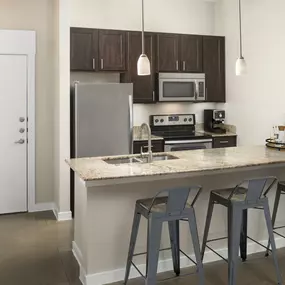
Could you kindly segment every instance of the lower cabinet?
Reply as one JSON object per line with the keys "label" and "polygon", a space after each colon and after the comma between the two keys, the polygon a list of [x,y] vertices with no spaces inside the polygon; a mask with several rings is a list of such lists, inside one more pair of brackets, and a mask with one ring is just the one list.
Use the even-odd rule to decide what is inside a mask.
{"label": "lower cabinet", "polygon": [[[141,153],[141,149],[143,146],[143,151],[146,152],[148,151],[148,141],[134,141],[133,146],[133,152],[134,154],[138,154]],[[164,150],[164,140],[152,140],[152,152],[163,152]]]}
{"label": "lower cabinet", "polygon": [[233,147],[237,146],[237,136],[221,136],[219,137],[213,137],[213,148],[218,148]]}

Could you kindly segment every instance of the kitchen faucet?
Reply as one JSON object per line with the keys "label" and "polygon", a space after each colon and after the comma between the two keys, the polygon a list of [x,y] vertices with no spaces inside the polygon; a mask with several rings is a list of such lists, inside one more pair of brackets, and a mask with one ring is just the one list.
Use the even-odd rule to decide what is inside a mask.
{"label": "kitchen faucet", "polygon": [[142,157],[144,155],[148,155],[148,163],[151,163],[153,159],[152,150],[151,134],[151,130],[149,124],[147,123],[143,123],[141,126],[141,136],[143,133],[144,127],[147,131],[148,139],[148,152],[144,153],[143,151],[143,147],[141,147],[141,153]]}

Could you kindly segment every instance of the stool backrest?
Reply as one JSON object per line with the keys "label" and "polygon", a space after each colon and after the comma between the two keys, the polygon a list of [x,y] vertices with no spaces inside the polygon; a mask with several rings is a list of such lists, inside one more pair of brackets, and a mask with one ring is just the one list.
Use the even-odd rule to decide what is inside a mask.
{"label": "stool backrest", "polygon": [[240,192],[240,190],[246,190],[246,194],[245,201],[250,202],[254,202],[258,201],[261,197],[261,195],[266,196],[269,191],[277,181],[277,177],[264,177],[262,178],[261,178],[246,180],[241,183],[235,187],[229,198],[231,199],[233,195],[241,193]]}
{"label": "stool backrest", "polygon": [[197,200],[197,199],[200,194],[202,187],[200,186],[192,186],[194,187],[186,188],[180,188],[167,190],[163,190],[157,193],[155,197],[153,199],[152,204],[149,210],[150,212],[152,207],[155,203],[155,200],[161,196],[162,195],[167,195],[168,197],[166,205],[166,209],[165,214],[170,215],[178,215],[182,213],[186,207],[190,192],[192,190],[196,189],[197,193],[194,198],[191,204],[191,206],[193,206]]}

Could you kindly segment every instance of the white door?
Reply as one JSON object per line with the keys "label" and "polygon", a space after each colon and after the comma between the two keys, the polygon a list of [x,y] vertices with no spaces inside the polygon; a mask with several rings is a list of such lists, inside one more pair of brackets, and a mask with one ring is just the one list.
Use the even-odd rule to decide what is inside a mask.
{"label": "white door", "polygon": [[0,214],[27,211],[27,137],[26,139],[27,119],[27,57],[24,55],[0,55],[0,128],[1,132],[0,147]]}

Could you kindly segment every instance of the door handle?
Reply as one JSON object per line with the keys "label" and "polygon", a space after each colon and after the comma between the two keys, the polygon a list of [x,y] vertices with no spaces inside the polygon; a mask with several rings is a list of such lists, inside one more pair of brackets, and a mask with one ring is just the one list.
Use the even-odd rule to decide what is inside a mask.
{"label": "door handle", "polygon": [[17,141],[15,141],[15,144],[24,144],[25,142],[25,140],[24,139],[20,139]]}
{"label": "door handle", "polygon": [[199,88],[198,83],[199,82],[195,81],[195,98],[196,100],[200,99],[198,98],[199,94]]}

